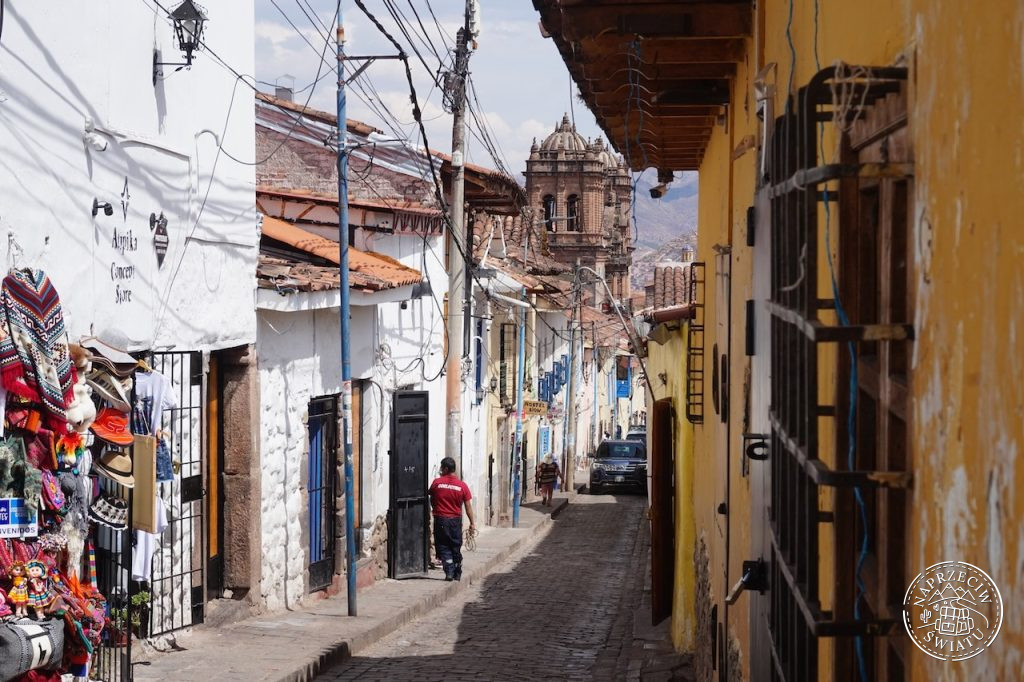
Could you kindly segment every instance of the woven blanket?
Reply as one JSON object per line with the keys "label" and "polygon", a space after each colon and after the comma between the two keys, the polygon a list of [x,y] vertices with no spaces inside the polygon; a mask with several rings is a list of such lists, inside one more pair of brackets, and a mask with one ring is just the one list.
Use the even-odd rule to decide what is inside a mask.
{"label": "woven blanket", "polygon": [[32,401],[40,402],[46,410],[48,424],[60,433],[66,431],[66,409],[73,397],[73,387],[76,377],[68,345],[62,310],[57,292],[48,277],[41,270],[14,270],[4,279],[0,288],[0,312],[3,316],[3,332],[0,336],[0,381],[8,391]]}

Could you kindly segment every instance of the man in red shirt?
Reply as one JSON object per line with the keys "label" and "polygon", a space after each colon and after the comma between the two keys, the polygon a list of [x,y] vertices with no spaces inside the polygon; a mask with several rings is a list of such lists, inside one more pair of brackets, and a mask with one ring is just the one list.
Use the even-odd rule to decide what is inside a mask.
{"label": "man in red shirt", "polygon": [[468,486],[455,475],[456,464],[453,458],[445,457],[440,463],[441,475],[431,483],[429,490],[433,516],[435,550],[442,561],[446,581],[461,580],[462,572],[462,511],[464,506],[470,524],[468,529],[475,530],[474,517],[470,503],[472,496]]}

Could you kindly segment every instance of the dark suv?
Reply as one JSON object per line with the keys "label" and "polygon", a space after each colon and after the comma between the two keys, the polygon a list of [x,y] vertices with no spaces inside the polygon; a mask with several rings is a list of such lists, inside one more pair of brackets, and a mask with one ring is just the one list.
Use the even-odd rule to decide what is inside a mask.
{"label": "dark suv", "polygon": [[630,440],[605,440],[599,445],[590,469],[589,490],[591,494],[597,494],[605,488],[628,488],[646,490],[647,466],[646,444],[642,441]]}

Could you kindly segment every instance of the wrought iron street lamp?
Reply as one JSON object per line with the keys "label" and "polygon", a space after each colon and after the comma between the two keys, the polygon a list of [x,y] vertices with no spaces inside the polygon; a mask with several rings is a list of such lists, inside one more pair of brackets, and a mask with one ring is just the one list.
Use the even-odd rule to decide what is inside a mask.
{"label": "wrought iron street lamp", "polygon": [[205,11],[191,0],[185,0],[170,13],[178,46],[183,53],[185,61],[180,63],[167,63],[159,62],[159,53],[154,50],[153,71],[153,80],[154,86],[161,72],[159,67],[166,66],[177,66],[176,71],[192,65],[194,53],[201,44],[202,35],[205,23],[207,19]]}

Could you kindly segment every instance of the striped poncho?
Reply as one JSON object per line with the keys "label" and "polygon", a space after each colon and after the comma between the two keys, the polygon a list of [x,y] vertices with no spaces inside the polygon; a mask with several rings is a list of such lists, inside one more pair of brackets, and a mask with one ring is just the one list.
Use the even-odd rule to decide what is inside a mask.
{"label": "striped poncho", "polygon": [[57,292],[48,277],[40,270],[13,270],[3,281],[0,287],[0,313],[3,317],[0,326],[0,382],[11,393],[42,404],[50,427],[61,434],[66,430],[68,404],[73,398],[73,387],[76,377],[68,346],[62,310]]}

